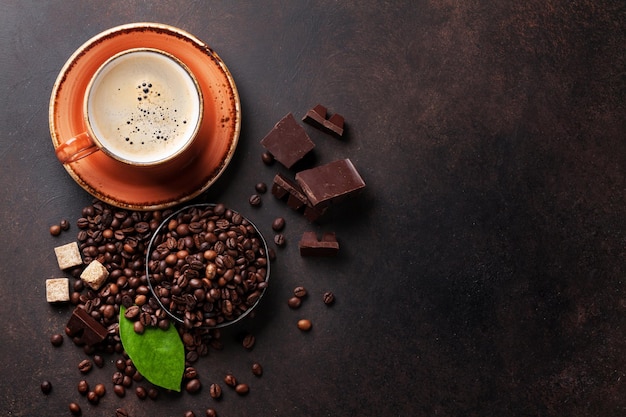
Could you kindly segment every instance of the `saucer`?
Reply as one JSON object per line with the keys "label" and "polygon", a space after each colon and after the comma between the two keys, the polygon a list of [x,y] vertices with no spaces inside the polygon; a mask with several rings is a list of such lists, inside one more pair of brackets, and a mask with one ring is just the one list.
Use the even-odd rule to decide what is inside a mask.
{"label": "saucer", "polygon": [[239,96],[232,76],[220,57],[206,44],[183,30],[167,25],[151,23],[134,23],[113,28],[101,33],[84,43],[66,62],[53,87],[49,110],[49,122],[52,141],[55,149],[64,141],[86,130],[81,111],[87,84],[97,69],[111,56],[128,49],[144,47],[159,49],[174,55],[188,66],[197,79],[204,97],[203,120],[197,137],[189,151],[193,158],[184,166],[180,166],[166,172],[139,167],[130,167],[107,156],[102,152],[96,152],[82,159],[64,165],[65,169],[76,182],[89,193],[101,200],[115,206],[135,210],[154,210],[173,206],[194,198],[210,187],[222,174],[231,160],[238,142],[241,126],[241,108]]}

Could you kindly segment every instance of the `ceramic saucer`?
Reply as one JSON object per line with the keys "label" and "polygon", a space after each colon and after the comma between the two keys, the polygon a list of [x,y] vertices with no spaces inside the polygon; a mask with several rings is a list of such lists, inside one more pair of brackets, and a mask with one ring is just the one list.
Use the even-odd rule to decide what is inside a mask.
{"label": "ceramic saucer", "polygon": [[64,65],[53,87],[49,110],[49,122],[52,141],[55,149],[65,140],[86,130],[81,111],[87,84],[95,72],[109,57],[124,50],[141,47],[156,48],[172,54],[185,63],[196,76],[204,97],[204,114],[199,133],[190,150],[194,156],[185,166],[163,172],[143,168],[129,167],[107,156],[101,151],[64,166],[73,179],[90,194],[112,205],[135,210],[155,210],[173,206],[192,199],[210,187],[224,171],[232,158],[239,138],[241,123],[241,112],[239,96],[232,76],[222,60],[208,45],[186,32],[170,26],[152,23],[134,23],[113,28],[97,35],[81,46]]}

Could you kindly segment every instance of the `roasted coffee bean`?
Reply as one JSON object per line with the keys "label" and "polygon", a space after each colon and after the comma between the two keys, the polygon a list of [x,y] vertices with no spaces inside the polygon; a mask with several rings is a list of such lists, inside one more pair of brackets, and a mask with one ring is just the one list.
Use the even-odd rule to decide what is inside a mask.
{"label": "roasted coffee bean", "polygon": [[91,391],[87,393],[87,398],[90,403],[94,405],[97,405],[99,402],[100,397],[93,391]]}
{"label": "roasted coffee bean", "polygon": [[47,381],[43,381],[40,386],[42,393],[46,394],[46,395],[50,393],[52,389],[52,385],[51,382],[46,380]]}
{"label": "roasted coffee bean", "polygon": [[274,242],[277,246],[282,247],[286,244],[286,238],[283,234],[279,233],[274,236]]}
{"label": "roasted coffee bean", "polygon": [[323,295],[323,301],[326,305],[330,305],[334,303],[335,299],[335,297],[333,293],[331,292],[325,292]]}
{"label": "roasted coffee bean", "polygon": [[286,223],[284,218],[280,217],[276,217],[278,218],[275,218],[271,225],[272,229],[276,231],[280,231],[283,229],[284,229]]}
{"label": "roasted coffee bean", "polygon": [[260,364],[255,362],[256,363],[253,363],[251,368],[252,372],[255,376],[262,376],[263,372],[262,366]]}
{"label": "roasted coffee bean", "polygon": [[82,395],[86,395],[89,391],[89,385],[87,381],[85,380],[80,380],[77,386],[78,392]]}
{"label": "roasted coffee bean", "polygon": [[135,391],[136,395],[139,399],[143,400],[147,398],[147,391],[143,386],[139,386],[135,388]]}
{"label": "roasted coffee bean", "polygon": [[266,151],[262,153],[261,158],[264,164],[268,165],[268,166],[273,164],[275,160],[274,156],[268,151]]}
{"label": "roasted coffee bean", "polygon": [[300,286],[297,287],[293,289],[295,290],[293,292],[296,297],[301,298],[305,297],[307,295],[307,291],[304,287]]}
{"label": "roasted coffee bean", "polygon": [[93,358],[93,362],[98,368],[102,368],[104,365],[104,358],[100,355],[94,355]]}
{"label": "roasted coffee bean", "polygon": [[255,185],[255,189],[258,193],[263,194],[267,192],[267,187],[266,183],[262,182],[260,182]]}
{"label": "roasted coffee bean", "polygon": [[300,307],[302,301],[301,298],[294,296],[289,299],[288,302],[289,307],[293,309],[296,309]]}
{"label": "roasted coffee bean", "polygon": [[200,391],[202,386],[201,381],[197,378],[196,378],[189,380],[185,385],[185,389],[188,393],[193,394],[194,394]]}
{"label": "roasted coffee bean", "polygon": [[121,372],[117,371],[119,372],[115,372],[112,377],[112,381],[114,385],[122,385],[124,381],[124,376]]}
{"label": "roasted coffee bean", "polygon": [[205,413],[206,415],[206,417],[217,417],[217,413],[215,409],[212,408],[208,408]]}
{"label": "roasted coffee bean", "polygon": [[73,402],[72,401],[69,405],[69,409],[72,415],[76,416],[80,416],[82,413],[81,407],[77,403]]}
{"label": "roasted coffee bean", "polygon": [[106,389],[104,384],[100,383],[99,383],[94,387],[94,391],[99,397],[103,397],[106,393]]}
{"label": "roasted coffee bean", "polygon": [[249,387],[248,385],[243,383],[240,383],[235,386],[235,391],[240,395],[246,395],[249,391]]}
{"label": "roasted coffee bean", "polygon": [[64,339],[62,334],[55,334],[51,336],[50,341],[53,346],[58,347],[62,345]]}
{"label": "roasted coffee bean", "polygon": [[92,368],[92,362],[88,359],[84,359],[78,364],[78,368],[81,373],[88,373]]}
{"label": "roasted coffee bean", "polygon": [[193,411],[189,410],[184,412],[184,417],[195,417],[195,413]]}
{"label": "roasted coffee bean", "polygon": [[126,388],[122,385],[114,385],[113,390],[114,392],[118,397],[122,398],[125,396],[126,392]]}
{"label": "roasted coffee bean", "polygon": [[230,374],[227,374],[224,378],[224,382],[229,386],[234,387],[237,385],[237,381],[234,375]]}
{"label": "roasted coffee bean", "polygon": [[185,367],[184,373],[183,375],[185,379],[192,379],[197,378],[198,374],[196,369],[193,367],[187,367],[186,369]]}
{"label": "roasted coffee bean", "polygon": [[60,225],[52,225],[51,227],[50,225],[49,231],[52,236],[59,236],[61,233],[62,229],[61,229]]}
{"label": "roasted coffee bean", "polygon": [[117,408],[115,413],[115,417],[128,417],[131,415],[123,408]]}
{"label": "roasted coffee bean", "polygon": [[300,330],[304,331],[308,331],[312,328],[312,324],[310,320],[306,319],[302,319],[297,322],[297,326]]}
{"label": "roasted coffee bean", "polygon": [[211,384],[209,389],[210,395],[212,398],[217,399],[221,398],[222,394],[222,390],[220,385],[216,383],[212,383],[214,384]]}
{"label": "roasted coffee bean", "polygon": [[244,348],[249,350],[253,348],[255,343],[255,336],[251,334],[246,334],[243,339],[242,344]]}
{"label": "roasted coffee bean", "polygon": [[262,204],[262,200],[260,195],[256,194],[254,194],[249,197],[249,204],[254,207],[258,207]]}
{"label": "roasted coffee bean", "polygon": [[148,389],[148,397],[153,400],[155,400],[158,398],[159,392],[156,388],[152,387]]}
{"label": "roasted coffee bean", "polygon": [[70,226],[70,222],[66,219],[62,219],[59,225],[61,229],[65,231],[69,230]]}

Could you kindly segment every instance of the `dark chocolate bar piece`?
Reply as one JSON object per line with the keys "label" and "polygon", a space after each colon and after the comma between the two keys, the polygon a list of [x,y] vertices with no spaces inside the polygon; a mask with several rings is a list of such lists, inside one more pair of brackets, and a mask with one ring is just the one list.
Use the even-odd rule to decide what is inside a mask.
{"label": "dark chocolate bar piece", "polygon": [[311,140],[304,129],[295,119],[292,113],[287,113],[261,141],[261,145],[278,161],[286,167],[291,168],[294,164],[300,160],[316,146]]}
{"label": "dark chocolate bar piece", "polygon": [[337,113],[327,119],[327,108],[319,104],[312,109],[308,111],[302,119],[305,122],[323,130],[341,137],[344,132],[344,117]]}
{"label": "dark chocolate bar piece", "polygon": [[343,159],[310,169],[299,172],[295,175],[295,179],[313,207],[327,206],[355,193],[365,187],[365,183],[352,163],[349,159]]}
{"label": "dark chocolate bar piece", "polygon": [[94,345],[103,341],[106,337],[108,333],[106,328],[82,308],[77,307],[73,312],[66,326],[66,330],[69,337],[79,337],[76,341],[79,344]]}
{"label": "dark chocolate bar piece", "polygon": [[307,205],[308,204],[308,200],[299,185],[285,177],[284,175],[277,173],[274,178],[272,188],[272,194],[276,197],[282,200],[287,199],[287,205],[294,210],[298,210]]}
{"label": "dark chocolate bar piece", "polygon": [[336,234],[333,232],[328,232],[324,233],[321,240],[319,241],[315,232],[307,231],[303,235],[299,243],[300,256],[307,256],[330,257],[336,256],[339,250],[339,245],[336,238]]}

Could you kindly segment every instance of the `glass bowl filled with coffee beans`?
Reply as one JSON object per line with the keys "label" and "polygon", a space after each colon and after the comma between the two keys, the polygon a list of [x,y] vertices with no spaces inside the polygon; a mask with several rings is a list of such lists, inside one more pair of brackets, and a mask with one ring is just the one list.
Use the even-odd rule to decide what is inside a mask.
{"label": "glass bowl filled with coffee beans", "polygon": [[174,212],[163,221],[150,240],[146,257],[146,272],[150,289],[163,310],[174,320],[188,329],[200,327],[218,328],[233,324],[243,319],[257,306],[267,288],[270,274],[270,261],[266,241],[255,225],[239,213],[221,204],[193,204]]}

